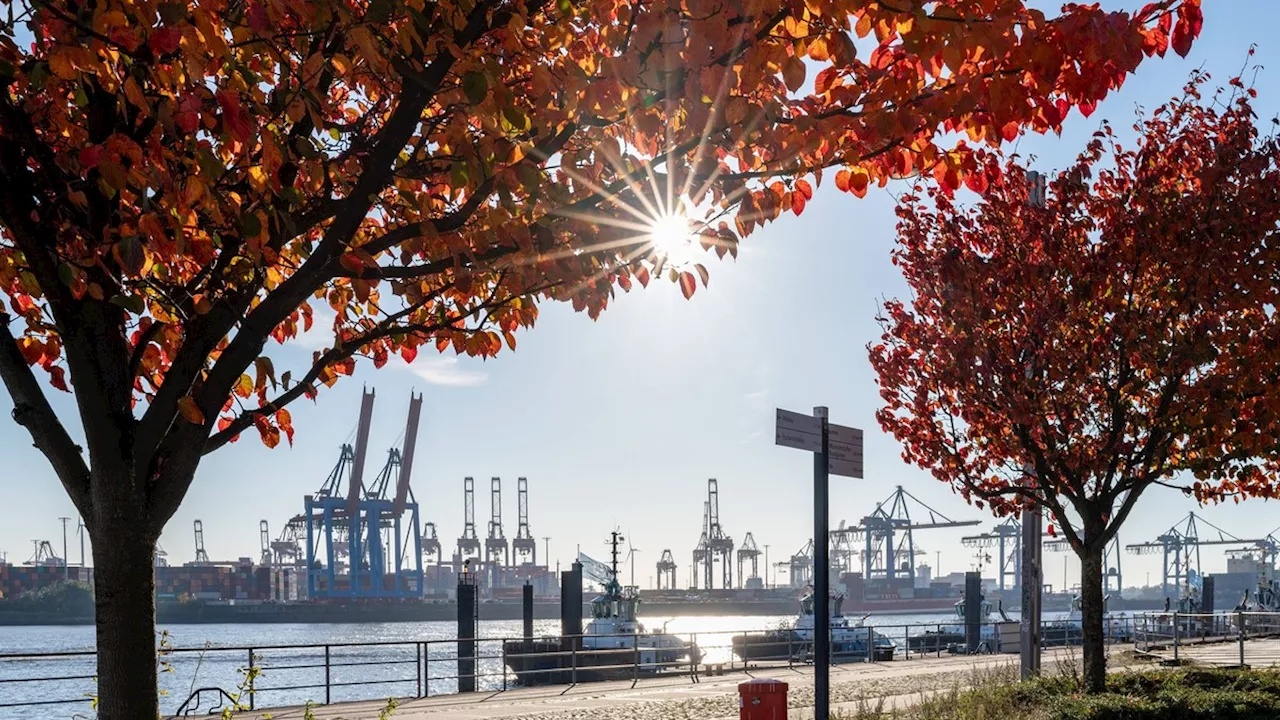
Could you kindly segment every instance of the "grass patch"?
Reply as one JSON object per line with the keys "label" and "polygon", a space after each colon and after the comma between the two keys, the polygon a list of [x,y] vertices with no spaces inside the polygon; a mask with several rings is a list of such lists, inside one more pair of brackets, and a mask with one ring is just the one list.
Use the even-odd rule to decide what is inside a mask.
{"label": "grass patch", "polygon": [[973,672],[967,682],[959,681],[951,689],[933,694],[910,706],[894,709],[888,702],[871,699],[861,701],[849,710],[832,716],[841,720],[1275,720],[1280,717],[1280,670],[1189,669],[1133,671],[1109,674],[1106,693],[1091,695],[1082,694],[1079,678],[1072,669],[1060,668],[1058,673],[1026,683],[1018,683],[1008,670]]}

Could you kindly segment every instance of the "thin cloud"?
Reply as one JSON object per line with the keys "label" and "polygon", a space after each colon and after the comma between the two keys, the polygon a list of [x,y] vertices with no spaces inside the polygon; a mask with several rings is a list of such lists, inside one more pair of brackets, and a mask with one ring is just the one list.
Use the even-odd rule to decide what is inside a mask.
{"label": "thin cloud", "polygon": [[481,385],[487,381],[489,373],[463,368],[457,357],[424,357],[420,355],[411,364],[397,358],[396,367],[410,372],[429,383],[437,385],[459,387],[471,387]]}
{"label": "thin cloud", "polygon": [[[397,353],[389,357],[388,367],[410,372],[426,382],[435,385],[458,387],[471,387],[481,385],[487,381],[489,373],[464,368],[458,357],[432,356],[429,352],[434,346],[424,346],[413,363],[406,363]],[[333,346],[333,325],[336,315],[326,307],[314,307],[312,328],[300,334],[287,345],[310,351],[324,350]]]}

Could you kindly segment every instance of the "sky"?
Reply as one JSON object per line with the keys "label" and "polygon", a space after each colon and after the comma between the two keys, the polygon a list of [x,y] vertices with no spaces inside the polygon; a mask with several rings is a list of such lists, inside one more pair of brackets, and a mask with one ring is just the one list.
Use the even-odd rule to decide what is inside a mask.
{"label": "sky", "polygon": [[[866,479],[831,478],[831,525],[855,524],[899,485],[944,516],[982,521],[984,527],[919,532],[916,543],[944,573],[972,569],[976,559],[958,539],[996,523],[925,472],[900,460],[901,447],[873,421],[880,400],[865,346],[879,338],[876,309],[885,297],[906,297],[906,286],[889,259],[894,241],[894,195],[907,187],[893,184],[860,200],[837,191],[828,177],[800,218],[789,215],[746,238],[738,260],[710,261],[710,284],[686,302],[676,285],[661,281],[621,296],[597,322],[565,305],[544,304],[536,328],[518,334],[518,349],[487,361],[421,354],[412,366],[394,363],[377,372],[363,362],[354,376],[293,407],[295,445],[269,450],[248,436],[205,459],[185,500],[159,540],[174,565],[194,559],[193,520],[203,521],[205,548],[214,561],[259,555],[259,520],[267,520],[273,537],[323,483],[355,429],[362,384],[377,391],[366,476],[374,475],[403,432],[410,391],[426,393],[411,483],[425,521],[435,521],[448,553],[463,527],[463,477],[477,478],[476,521],[482,535],[488,518],[490,477],[503,478],[503,518],[508,538],[516,533],[516,478],[528,477],[531,531],[537,538],[550,537],[551,563],[571,561],[578,550],[603,559],[610,530],[620,528],[635,550],[637,582],[649,587],[662,549],[674,552],[680,585],[688,584],[691,551],[698,540],[708,477],[719,480],[721,525],[738,543],[748,531],[776,563],[805,545],[812,529],[812,464],[808,454],[772,444],[775,407],[810,413],[818,404],[830,407],[830,421],[866,430]],[[1280,112],[1280,45],[1265,42],[1280,22],[1280,3],[1269,0],[1205,2],[1204,31],[1188,58],[1150,59],[1087,120],[1074,111],[1060,135],[1021,138],[1017,150],[1046,172],[1069,164],[1105,117],[1127,138],[1138,106],[1152,109],[1179,92],[1193,69],[1204,67],[1223,85],[1245,65],[1249,44],[1259,43],[1256,109],[1264,121]],[[0,392],[0,447],[5,450],[7,501],[0,504],[0,549],[15,563],[30,557],[34,538],[62,544],[61,516],[70,516],[70,561],[80,561],[74,508],[25,432],[9,420],[10,399]],[[1266,534],[1280,524],[1276,505],[1258,501],[1201,509],[1178,493],[1157,487],[1146,494],[1120,533],[1123,542],[1149,541],[1193,511],[1242,538]],[[1125,585],[1158,582],[1161,558],[1123,556]],[[268,350],[278,370],[299,366],[311,355],[306,337],[295,346]],[[1046,582],[1077,584],[1079,564],[1066,557],[1047,561]],[[79,435],[72,398],[53,392],[55,408]],[[1207,572],[1225,571],[1223,554],[1206,548],[1203,558]],[[1103,0],[1103,7],[1136,9],[1144,3]]]}

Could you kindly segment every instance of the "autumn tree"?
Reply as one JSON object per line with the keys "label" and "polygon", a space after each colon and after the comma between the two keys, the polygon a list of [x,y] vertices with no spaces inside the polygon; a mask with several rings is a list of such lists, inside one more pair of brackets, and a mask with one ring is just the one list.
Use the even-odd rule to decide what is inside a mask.
{"label": "autumn tree", "polygon": [[[0,374],[14,402],[14,415],[50,463],[90,530],[96,574],[99,716],[108,719],[155,717],[152,552],[158,535],[183,498],[202,457],[249,431],[271,447],[294,433],[287,406],[352,373],[359,357],[381,367],[394,352],[411,362],[422,349],[491,357],[535,322],[540,300],[564,301],[596,318],[620,289],[662,274],[691,296],[708,271],[693,261],[674,264],[652,244],[651,226],[677,226],[707,252],[735,254],[739,239],[783,213],[802,213],[825,169],[855,196],[892,177],[926,171],[955,187],[976,165],[971,148],[935,145],[938,129],[967,134],[969,144],[997,144],[1024,129],[1053,131],[1074,106],[1087,113],[1148,55],[1187,51],[1199,28],[1199,0],[1165,0],[1132,15],[1075,5],[1054,19],[1015,0],[774,0],[288,0],[6,0],[0,43],[0,284],[10,309],[0,326]],[[311,327],[317,305],[333,309],[332,343],[301,367],[286,367],[267,350]],[[74,393],[84,440],[81,448],[46,399],[44,385]]]}
{"label": "autumn tree", "polygon": [[1274,388],[1280,377],[1280,318],[1275,316],[1280,265],[1280,142],[1256,130],[1249,91],[1234,81],[1234,100],[1201,102],[1197,77],[1185,92],[1135,127],[1141,135],[1133,149],[1123,149],[1106,125],[1074,163],[1052,181],[1046,207],[1029,205],[1024,172],[1015,158],[1007,161],[976,207],[963,207],[943,188],[910,195],[900,207],[899,244],[894,256],[913,293],[912,301],[885,304],[882,341],[869,349],[885,403],[877,418],[903,445],[905,459],[921,466],[972,502],[1001,516],[1038,506],[1051,516],[1051,530],[1063,535],[1081,560],[1085,678],[1089,690],[1101,689],[1105,675],[1102,553],[1148,488],[1171,486],[1203,501],[1275,495],[1280,411]]}

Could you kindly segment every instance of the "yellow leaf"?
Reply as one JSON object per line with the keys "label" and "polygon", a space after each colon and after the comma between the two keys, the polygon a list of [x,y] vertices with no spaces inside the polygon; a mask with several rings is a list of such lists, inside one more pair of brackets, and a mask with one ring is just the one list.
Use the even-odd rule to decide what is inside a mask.
{"label": "yellow leaf", "polygon": [[254,388],[253,380],[250,378],[248,374],[242,374],[234,387],[234,392],[242,397],[246,397],[253,392]]}
{"label": "yellow leaf", "polygon": [[205,417],[192,397],[188,396],[184,396],[178,400],[178,409],[183,418],[192,424],[201,425],[205,424]]}
{"label": "yellow leaf", "polygon": [[261,165],[256,165],[248,169],[249,180],[251,188],[256,192],[261,192],[265,190],[268,180],[267,175]]}

